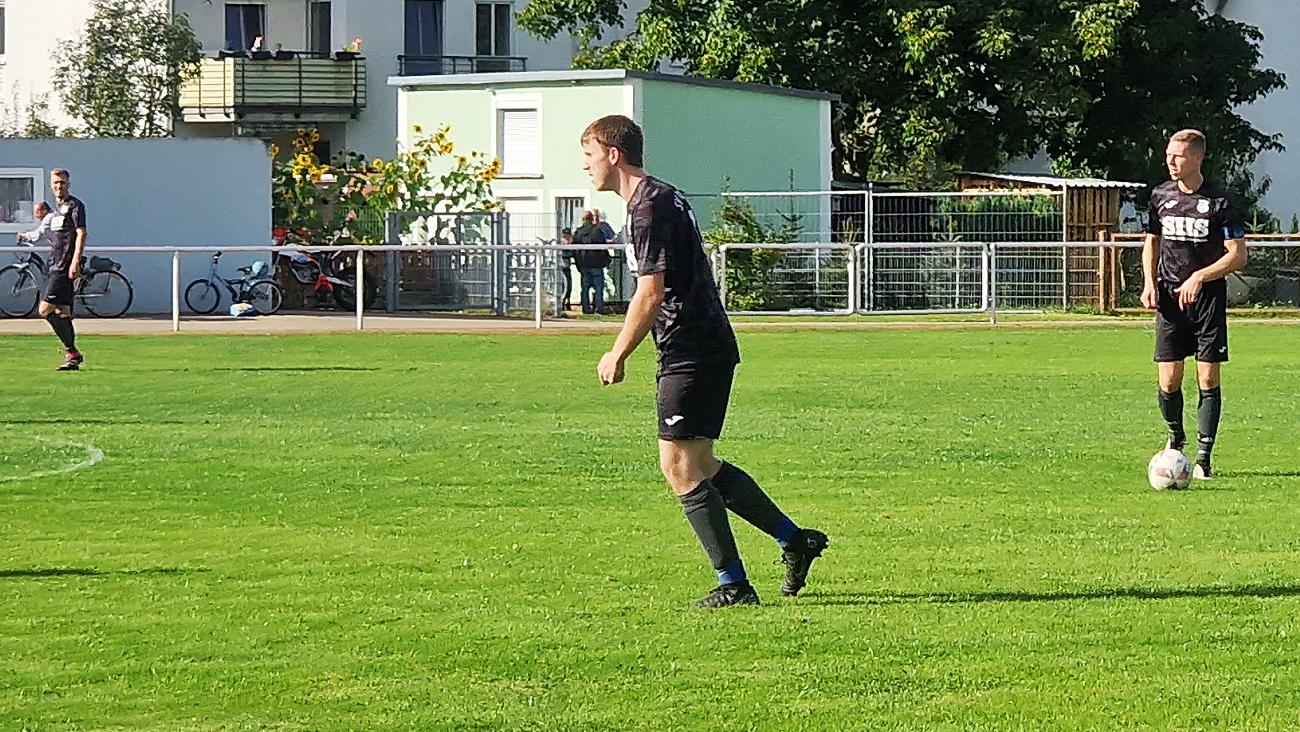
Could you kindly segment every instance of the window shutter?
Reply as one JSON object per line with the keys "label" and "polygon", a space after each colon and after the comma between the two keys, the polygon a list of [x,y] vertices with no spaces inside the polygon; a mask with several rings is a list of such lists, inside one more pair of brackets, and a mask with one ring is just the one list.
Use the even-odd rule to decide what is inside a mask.
{"label": "window shutter", "polygon": [[500,111],[500,146],[502,162],[502,173],[509,175],[536,175],[541,173],[541,161],[539,117],[537,109],[512,109]]}

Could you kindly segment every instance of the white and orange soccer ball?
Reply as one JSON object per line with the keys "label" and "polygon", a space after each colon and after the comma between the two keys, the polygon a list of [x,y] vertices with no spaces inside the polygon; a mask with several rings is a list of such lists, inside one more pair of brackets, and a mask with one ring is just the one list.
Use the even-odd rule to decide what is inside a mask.
{"label": "white and orange soccer ball", "polygon": [[1180,450],[1172,449],[1165,449],[1155,454],[1148,463],[1148,480],[1152,488],[1157,490],[1178,489],[1186,489],[1191,482],[1193,469],[1190,461]]}

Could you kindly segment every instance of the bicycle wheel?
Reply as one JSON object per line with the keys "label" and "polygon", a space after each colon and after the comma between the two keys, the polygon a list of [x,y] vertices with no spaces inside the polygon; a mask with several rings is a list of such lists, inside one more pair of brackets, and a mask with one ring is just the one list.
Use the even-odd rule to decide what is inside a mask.
{"label": "bicycle wheel", "polygon": [[282,302],[282,291],[277,283],[267,280],[254,282],[248,289],[246,294],[247,302],[261,315],[272,315],[280,309]]}
{"label": "bicycle wheel", "polygon": [[190,283],[186,288],[184,296],[187,307],[196,314],[209,314],[216,310],[221,298],[219,289],[209,280],[197,280]]}
{"label": "bicycle wheel", "polygon": [[104,318],[115,318],[124,314],[133,302],[133,288],[129,280],[117,271],[100,271],[92,274],[87,278],[83,278],[77,292],[77,298],[85,309],[93,316]]}
{"label": "bicycle wheel", "polygon": [[39,298],[39,285],[28,269],[17,265],[9,265],[0,270],[0,313],[7,317],[26,317],[36,309]]}
{"label": "bicycle wheel", "polygon": [[[335,285],[333,295],[336,305],[341,309],[347,311],[354,311],[356,307],[355,283],[355,271],[352,276],[340,275],[339,277],[347,282],[347,285]],[[370,309],[376,304],[379,295],[377,285],[368,277],[364,282],[364,309]]]}

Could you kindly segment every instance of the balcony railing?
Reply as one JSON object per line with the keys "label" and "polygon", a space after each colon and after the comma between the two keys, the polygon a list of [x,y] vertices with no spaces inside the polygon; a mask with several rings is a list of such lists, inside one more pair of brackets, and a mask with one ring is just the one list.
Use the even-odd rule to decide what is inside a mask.
{"label": "balcony railing", "polygon": [[520,72],[526,71],[526,58],[514,56],[445,56],[399,55],[399,76],[414,76],[477,73]]}
{"label": "balcony railing", "polygon": [[353,120],[366,105],[366,63],[363,57],[328,58],[317,54],[292,52],[292,57],[282,52],[282,58],[250,58],[238,56],[202,60],[196,72],[182,83],[180,104],[184,121],[191,123],[216,122],[296,120],[307,122],[328,122]]}

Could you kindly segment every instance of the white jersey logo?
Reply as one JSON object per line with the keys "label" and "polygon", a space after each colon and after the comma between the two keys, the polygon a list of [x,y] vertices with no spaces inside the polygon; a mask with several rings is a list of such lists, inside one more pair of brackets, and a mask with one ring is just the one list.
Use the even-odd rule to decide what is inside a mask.
{"label": "white jersey logo", "polygon": [[684,417],[680,415],[675,415],[671,417],[664,419],[664,423],[669,426],[673,426],[684,419]]}
{"label": "white jersey logo", "polygon": [[1210,219],[1174,216],[1168,216],[1161,219],[1163,237],[1172,240],[1203,242],[1208,241],[1210,226]]}
{"label": "white jersey logo", "polygon": [[1205,199],[1200,199],[1197,203],[1197,211],[1200,213],[1208,213],[1210,210],[1210,204],[1209,200]]}

